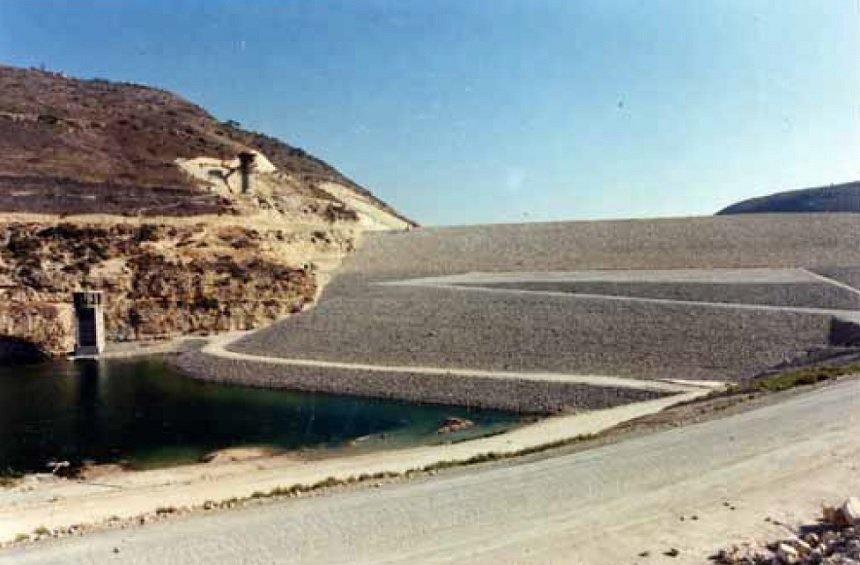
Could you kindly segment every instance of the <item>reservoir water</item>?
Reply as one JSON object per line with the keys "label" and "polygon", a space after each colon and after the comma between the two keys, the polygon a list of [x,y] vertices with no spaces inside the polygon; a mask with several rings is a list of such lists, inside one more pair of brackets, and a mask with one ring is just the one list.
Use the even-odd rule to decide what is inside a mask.
{"label": "reservoir water", "polygon": [[[74,465],[85,463],[120,463],[140,469],[194,462],[213,450],[242,446],[266,446],[281,450],[324,450],[358,444],[385,448],[457,440],[501,431],[520,422],[516,414],[449,406],[419,405],[383,400],[249,388],[194,381],[179,374],[161,356],[131,359],[94,361],[61,361],[31,366],[0,367],[0,474],[45,471],[49,461],[68,461]],[[440,435],[436,430],[450,416],[472,419],[476,426],[460,433]]]}

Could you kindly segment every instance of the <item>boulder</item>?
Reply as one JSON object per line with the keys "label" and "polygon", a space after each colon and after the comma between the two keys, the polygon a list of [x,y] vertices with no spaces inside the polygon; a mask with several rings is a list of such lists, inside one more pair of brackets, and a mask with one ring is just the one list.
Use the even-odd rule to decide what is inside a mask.
{"label": "boulder", "polygon": [[792,546],[786,543],[781,543],[777,545],[776,553],[780,563],[791,565],[799,562],[799,552]]}
{"label": "boulder", "polygon": [[447,417],[440,427],[438,428],[437,433],[441,434],[452,433],[473,427],[475,424],[470,420],[464,418],[454,417]]}
{"label": "boulder", "polygon": [[844,521],[848,524],[860,524],[860,499],[853,497],[849,497],[840,508],[840,512]]}

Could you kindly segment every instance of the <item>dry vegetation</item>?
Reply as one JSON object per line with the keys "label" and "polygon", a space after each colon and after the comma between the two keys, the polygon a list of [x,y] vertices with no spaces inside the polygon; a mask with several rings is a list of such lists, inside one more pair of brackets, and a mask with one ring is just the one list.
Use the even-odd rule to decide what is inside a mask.
{"label": "dry vegetation", "polygon": [[[218,121],[201,108],[169,92],[135,84],[67,78],[60,73],[0,67],[0,215],[0,297],[0,358],[66,353],[74,346],[71,292],[90,288],[106,291],[108,339],[119,341],[257,327],[294,311],[313,298],[318,285],[313,262],[321,259],[327,268],[354,247],[354,238],[368,223],[347,201],[354,196],[374,213],[399,218],[393,210],[326,163],[277,139],[242,129],[236,121]],[[261,166],[252,170],[253,188],[247,193],[226,183],[240,152],[257,152]],[[324,187],[337,187],[337,197]]]}
{"label": "dry vegetation", "polygon": [[364,195],[386,211],[396,215],[392,209],[321,160],[276,139],[240,128],[236,121],[220,122],[201,108],[166,91],[135,84],[73,79],[56,73],[0,66],[0,151],[5,156],[0,165],[0,210],[65,214],[93,212],[132,215],[166,215],[183,216],[206,213],[237,213],[232,202],[202,189],[174,165],[177,158],[192,158],[204,155],[228,160],[249,149],[264,152],[282,174],[291,175],[291,188],[303,196],[332,201],[337,200],[318,187],[323,182],[336,182]]}
{"label": "dry vegetation", "polygon": [[[237,227],[210,229],[202,224],[187,227],[119,224],[104,226],[17,224],[0,225],[0,237],[5,244],[0,250],[0,297],[5,305],[67,304],[71,292],[78,288],[104,290],[109,297],[106,321],[110,339],[123,340],[235,329],[249,329],[301,308],[302,304],[313,299],[317,284],[310,270],[288,266],[275,252],[289,236],[280,231],[266,232]],[[54,341],[45,348],[62,348],[68,345]]]}

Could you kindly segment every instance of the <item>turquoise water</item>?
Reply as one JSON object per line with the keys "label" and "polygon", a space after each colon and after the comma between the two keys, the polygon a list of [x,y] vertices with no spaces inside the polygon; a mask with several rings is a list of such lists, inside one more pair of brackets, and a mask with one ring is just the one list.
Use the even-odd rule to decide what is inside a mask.
{"label": "turquoise water", "polygon": [[[241,446],[269,446],[279,450],[321,450],[344,447],[361,437],[360,446],[389,447],[457,440],[500,431],[518,423],[516,414],[448,406],[420,405],[375,399],[248,388],[195,381],[176,373],[161,356],[121,360],[60,362],[20,367],[0,367],[0,474],[46,470],[47,462],[68,460],[74,465],[85,463],[121,463],[133,468],[151,468],[194,462],[213,450]],[[465,417],[478,424],[472,429],[443,437],[435,432],[447,416]]]}

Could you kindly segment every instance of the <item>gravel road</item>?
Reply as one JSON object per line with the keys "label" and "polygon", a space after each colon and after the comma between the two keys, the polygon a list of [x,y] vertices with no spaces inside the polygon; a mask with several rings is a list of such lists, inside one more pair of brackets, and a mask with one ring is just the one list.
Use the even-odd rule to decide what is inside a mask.
{"label": "gravel road", "polygon": [[[466,472],[456,471],[423,480],[306,499],[298,499],[129,530],[111,531],[0,555],[0,563],[246,563],[524,563],[703,563],[707,555],[728,542],[751,537],[774,538],[786,534],[773,520],[790,524],[807,521],[820,511],[820,502],[838,502],[848,494],[860,492],[856,463],[860,455],[860,379],[847,381],[742,414],[569,455]],[[674,547],[679,552],[675,558],[663,555]]]}

